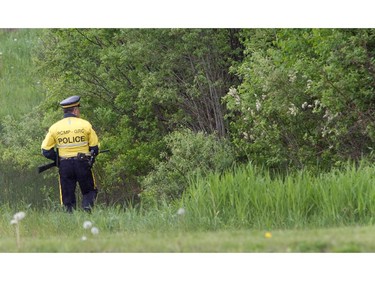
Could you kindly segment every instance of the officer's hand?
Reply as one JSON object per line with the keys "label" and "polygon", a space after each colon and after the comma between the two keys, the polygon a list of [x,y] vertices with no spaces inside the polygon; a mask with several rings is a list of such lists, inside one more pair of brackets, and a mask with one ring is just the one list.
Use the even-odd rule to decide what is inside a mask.
{"label": "officer's hand", "polygon": [[95,161],[95,157],[93,156],[94,157],[90,157],[88,161],[89,165],[89,166],[91,169]]}

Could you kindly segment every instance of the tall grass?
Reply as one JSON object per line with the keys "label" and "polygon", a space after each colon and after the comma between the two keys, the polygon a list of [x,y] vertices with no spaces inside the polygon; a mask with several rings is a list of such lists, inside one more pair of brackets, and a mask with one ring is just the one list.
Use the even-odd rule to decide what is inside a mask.
{"label": "tall grass", "polygon": [[[128,239],[139,244],[135,249],[148,250],[144,244],[155,236],[163,240],[164,235],[175,238],[177,250],[186,233],[201,233],[212,230],[227,231],[251,230],[248,235],[271,230],[273,234],[283,235],[283,230],[327,228],[373,224],[372,216],[375,210],[375,191],[373,187],[375,167],[368,165],[357,166],[348,164],[346,168],[316,175],[305,171],[298,172],[284,176],[271,176],[267,170],[250,165],[238,167],[231,172],[220,174],[212,174],[205,178],[197,177],[180,200],[170,204],[143,210],[142,205],[135,208],[128,207],[96,205],[91,215],[79,210],[71,214],[65,213],[63,209],[52,206],[41,208],[20,201],[18,205],[3,202],[0,206],[0,236],[4,238],[0,244],[0,251],[72,252],[77,251],[117,251],[127,249],[124,245]],[[24,211],[27,215],[20,225],[21,247],[17,248],[14,225],[9,224],[13,216],[18,211]],[[90,220],[100,231],[100,244],[95,243],[99,240],[82,227],[85,220]],[[333,246],[320,242],[318,237],[312,248],[325,249]],[[147,233],[142,241],[137,241],[135,237]],[[87,236],[87,244],[82,244],[81,237]],[[301,238],[294,237],[296,246]],[[178,208],[183,208],[185,212],[178,212]],[[280,243],[287,247],[280,238]],[[189,243],[194,244],[193,239]],[[169,247],[167,241],[165,247]]]}
{"label": "tall grass", "polygon": [[230,227],[255,228],[260,229],[316,227],[337,226],[372,223],[372,215],[375,211],[375,190],[373,184],[375,167],[362,165],[358,167],[348,164],[344,170],[334,170],[328,173],[313,175],[307,171],[301,171],[282,177],[272,177],[268,171],[251,165],[239,167],[233,172],[228,172],[222,175],[218,174],[212,174],[206,178],[196,178],[182,199],[181,205],[185,207],[189,214],[188,218],[191,224],[197,227],[209,227],[214,229]]}
{"label": "tall grass", "polygon": [[57,176],[45,178],[44,175],[39,175],[36,170],[28,170],[26,169],[22,171],[17,167],[13,167],[7,163],[0,163],[0,205],[6,204],[14,208],[25,205],[30,205],[34,207],[51,207],[51,206],[59,203],[59,194]]}

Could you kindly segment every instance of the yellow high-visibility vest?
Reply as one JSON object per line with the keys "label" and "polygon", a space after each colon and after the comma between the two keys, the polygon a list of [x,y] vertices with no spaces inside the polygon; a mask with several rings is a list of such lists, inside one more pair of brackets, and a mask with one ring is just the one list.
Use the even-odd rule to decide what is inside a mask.
{"label": "yellow high-visibility vest", "polygon": [[78,152],[89,154],[89,146],[98,146],[98,138],[96,133],[89,122],[83,119],[76,117],[67,117],[55,123],[50,127],[48,132],[41,146],[42,149],[49,150],[55,147],[59,148],[59,157],[76,157]]}

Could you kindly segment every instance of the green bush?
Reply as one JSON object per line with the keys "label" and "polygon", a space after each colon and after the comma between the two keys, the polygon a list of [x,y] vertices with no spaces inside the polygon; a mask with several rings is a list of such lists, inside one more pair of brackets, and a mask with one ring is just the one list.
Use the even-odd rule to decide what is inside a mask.
{"label": "green bush", "polygon": [[254,30],[243,30],[246,51],[244,60],[231,69],[243,79],[241,85],[230,89],[224,99],[228,109],[227,117],[231,125],[232,141],[241,155],[257,164],[276,169],[301,169],[309,167],[329,168],[343,164],[349,159],[359,161],[362,157],[370,154],[373,149],[374,135],[373,117],[374,113],[374,53],[375,35],[374,30],[360,29],[355,30],[343,29],[258,29]]}
{"label": "green bush", "polygon": [[218,138],[214,135],[206,134],[201,132],[195,133],[187,129],[180,131],[176,131],[165,137],[165,140],[170,153],[161,155],[164,160],[154,164],[154,170],[143,179],[142,184],[144,191],[142,195],[143,201],[146,205],[152,201],[160,202],[164,200],[169,201],[180,197],[189,184],[191,177],[207,175],[210,172],[215,171],[220,173],[231,167],[234,162],[234,152],[229,143],[224,139]]}

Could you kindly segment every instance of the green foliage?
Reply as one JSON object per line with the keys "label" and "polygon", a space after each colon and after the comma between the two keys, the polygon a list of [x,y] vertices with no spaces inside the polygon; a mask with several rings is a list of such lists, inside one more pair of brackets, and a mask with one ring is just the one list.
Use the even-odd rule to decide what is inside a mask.
{"label": "green foliage", "polygon": [[41,47],[36,60],[39,72],[43,77],[43,85],[47,92],[47,98],[40,106],[45,111],[43,124],[47,125],[52,119],[56,118],[57,103],[68,95],[80,95],[82,99],[82,116],[91,122],[99,135],[101,147],[111,149],[111,158],[103,156],[104,163],[97,169],[107,195],[122,201],[124,197],[132,197],[140,192],[139,179],[152,170],[152,162],[159,161],[159,157],[167,148],[162,138],[180,127],[224,136],[228,130],[224,120],[224,108],[221,103],[221,98],[237,79],[227,71],[234,58],[239,56],[238,30],[183,29],[49,29],[44,31]]}
{"label": "green foliage", "polygon": [[229,109],[227,117],[231,125],[232,138],[241,155],[258,163],[277,169],[300,168],[311,166],[317,166],[321,168],[329,168],[333,165],[343,163],[348,159],[358,160],[372,151],[373,141],[374,76],[373,47],[375,40],[373,30],[319,29],[282,29],[270,30],[243,30],[246,58],[237,66],[231,69],[244,80],[239,87],[231,89],[224,99]]}
{"label": "green foliage", "polygon": [[[374,117],[374,31],[369,29],[115,29],[41,29],[33,30],[0,31],[0,78],[1,88],[0,157],[6,167],[34,169],[45,161],[40,155],[40,145],[48,127],[63,116],[58,103],[69,95],[82,95],[82,117],[91,121],[99,136],[101,149],[111,149],[111,154],[100,155],[94,168],[103,195],[99,201],[107,204],[139,201],[138,195],[143,189],[147,190],[144,197],[168,201],[181,195],[189,183],[187,178],[225,167],[235,159],[244,163],[252,162],[274,170],[288,171],[293,169],[326,170],[344,165],[349,158],[358,161],[364,157],[373,159],[373,143],[375,136]],[[220,145],[228,140],[234,149],[224,153]],[[217,158],[209,157],[209,144],[218,149]],[[51,179],[56,175],[49,171],[44,177]],[[180,128],[190,130],[195,133],[187,133]],[[194,153],[195,149],[201,153],[200,157]],[[210,140],[204,146],[204,137]]]}
{"label": "green foliage", "polygon": [[211,171],[215,171],[221,173],[233,166],[235,160],[234,153],[230,143],[224,139],[219,139],[218,136],[205,134],[201,132],[195,133],[189,130],[176,131],[165,137],[165,141],[170,152],[162,154],[162,161],[155,164],[154,171],[151,172],[144,178],[142,187],[145,191],[142,194],[142,201],[144,205],[153,201],[153,200],[170,202],[171,200],[179,198],[187,188],[190,183],[191,178],[207,175]]}

